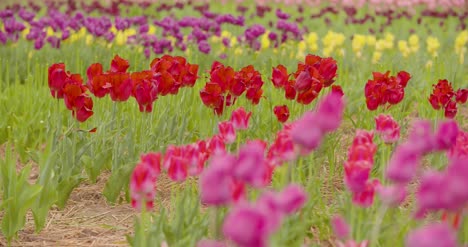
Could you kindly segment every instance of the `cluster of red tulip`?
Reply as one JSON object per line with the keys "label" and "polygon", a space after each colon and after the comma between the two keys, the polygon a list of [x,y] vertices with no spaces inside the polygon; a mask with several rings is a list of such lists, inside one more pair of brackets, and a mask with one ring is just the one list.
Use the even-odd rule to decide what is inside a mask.
{"label": "cluster of red tulip", "polygon": [[246,98],[251,101],[254,106],[258,104],[263,94],[262,85],[263,87],[263,81],[259,72],[255,70],[253,66],[249,65],[243,68],[239,71],[235,71],[232,67],[224,65],[216,60],[212,65],[210,72],[210,80],[200,92],[200,96],[204,104],[209,107],[214,109],[214,112],[218,115],[222,115],[224,108],[233,105],[239,96],[240,97],[245,91],[246,95]]}
{"label": "cluster of red tulip", "polygon": [[151,112],[153,103],[157,99],[158,95],[177,94],[181,87],[193,87],[198,77],[198,65],[188,63],[185,58],[178,56],[174,56],[164,55],[163,57],[154,59],[150,65],[150,70],[146,70],[138,72],[128,73],[129,62],[117,56],[111,61],[111,69],[107,72],[103,73],[102,65],[98,63],[92,65],[88,68],[87,73],[89,80],[87,84],[93,94],[97,97],[103,97],[109,92],[113,101],[126,101],[131,94],[137,100],[141,112]]}
{"label": "cluster of red tulip", "polygon": [[93,103],[92,99],[87,92],[87,87],[83,85],[83,80],[79,74],[72,74],[68,71],[66,71],[65,64],[60,63],[58,64],[54,64],[48,68],[48,82],[51,94],[55,98],[63,98],[65,102],[66,107],[71,110],[73,115],[78,121],[83,122],[93,115]]}
{"label": "cluster of red tulip", "polygon": [[78,121],[83,122],[87,120],[92,114],[93,101],[87,93],[88,88],[96,97],[101,98],[109,93],[112,101],[126,101],[131,96],[135,97],[141,112],[151,112],[153,104],[159,95],[163,96],[169,94],[177,94],[181,87],[193,87],[198,77],[198,65],[188,63],[184,57],[164,55],[163,57],[154,59],[150,65],[150,70],[130,73],[127,71],[130,66],[128,61],[116,55],[112,61],[108,71],[104,72],[103,67],[100,63],[95,63],[88,67],[87,72],[88,81],[84,86],[80,74],[71,74],[65,71],[65,64],[55,64],[49,67],[49,86],[53,97],[60,98],[64,98],[68,109],[72,110],[74,116]]}
{"label": "cluster of red tulip", "polygon": [[390,72],[389,70],[384,74],[377,72],[373,72],[373,79],[368,81],[365,86],[365,91],[366,103],[368,110],[376,110],[380,106],[384,106],[387,104],[394,105],[399,103],[403,100],[405,92],[404,90],[406,86],[408,81],[411,79],[411,75],[407,72],[401,71],[395,76],[389,76]]}
{"label": "cluster of red tulip", "polygon": [[445,110],[444,114],[446,118],[455,118],[457,111],[457,103],[462,104],[466,103],[468,98],[468,89],[459,89],[455,92],[452,87],[451,83],[446,80],[439,80],[437,84],[433,86],[433,93],[429,96],[429,101],[434,109],[438,110],[442,108]]}
{"label": "cluster of red tulip", "polygon": [[[296,72],[292,73],[294,78],[290,80],[290,74],[288,74],[286,67],[282,65],[279,65],[275,68],[273,68],[271,81],[276,88],[282,88],[285,92],[285,97],[291,100],[295,100],[300,103],[306,105],[311,103],[316,98],[323,88],[331,86],[334,82],[337,75],[337,62],[332,58],[324,58],[314,55],[308,54],[305,59],[305,62],[298,64]],[[341,87],[333,87],[334,91],[342,92]]]}

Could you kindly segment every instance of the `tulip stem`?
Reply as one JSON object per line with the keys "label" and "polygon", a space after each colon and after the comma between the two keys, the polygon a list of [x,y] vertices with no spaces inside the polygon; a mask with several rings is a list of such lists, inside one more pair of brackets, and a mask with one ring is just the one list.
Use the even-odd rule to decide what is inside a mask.
{"label": "tulip stem", "polygon": [[383,219],[387,211],[388,207],[387,205],[383,204],[382,204],[379,209],[376,218],[377,216],[376,222],[372,228],[371,237],[370,241],[371,245],[376,246],[376,243],[378,240],[379,233]]}
{"label": "tulip stem", "polygon": [[286,184],[284,185],[287,185],[291,183],[292,179],[292,174],[293,164],[292,162],[288,162],[287,164],[288,168],[287,166],[286,180]]}
{"label": "tulip stem", "polygon": [[213,224],[214,239],[221,239],[220,219],[220,211],[219,207],[214,207],[212,211],[213,216],[212,217],[214,221]]}
{"label": "tulip stem", "polygon": [[141,206],[140,224],[140,228],[139,235],[140,233],[141,246],[146,246],[146,236],[145,232],[146,228],[146,210],[147,212],[146,205],[146,200],[143,198]]}

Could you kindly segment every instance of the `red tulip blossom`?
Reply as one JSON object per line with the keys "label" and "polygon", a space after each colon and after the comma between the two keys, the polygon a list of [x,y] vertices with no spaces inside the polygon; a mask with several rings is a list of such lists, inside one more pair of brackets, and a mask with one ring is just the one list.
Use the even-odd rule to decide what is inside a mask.
{"label": "red tulip blossom", "polygon": [[428,99],[432,106],[435,110],[444,109],[444,114],[446,118],[454,118],[457,113],[457,104],[463,104],[467,102],[468,96],[468,89],[459,89],[455,92],[451,84],[448,80],[439,80],[437,84],[433,86],[433,92]]}
{"label": "red tulip blossom", "polygon": [[271,81],[272,81],[274,86],[277,88],[281,88],[285,86],[288,82],[289,78],[289,75],[285,66],[281,65],[279,65],[275,68],[273,68]]}
{"label": "red tulip blossom", "polygon": [[285,105],[281,105],[283,106],[275,106],[274,109],[274,113],[276,116],[279,122],[283,123],[287,121],[290,115],[288,107]]}
{"label": "red tulip blossom", "polygon": [[93,102],[90,96],[86,93],[87,89],[83,84],[82,86],[82,80],[80,75],[76,74],[68,78],[63,90],[65,104],[68,109],[71,110],[73,115],[78,121],[83,122],[93,115]]}
{"label": "red tulip blossom", "polygon": [[221,62],[215,61],[212,65],[210,72],[210,80],[200,92],[200,96],[204,105],[212,108],[217,115],[221,115],[226,107],[233,105],[242,94],[246,93],[246,98],[251,101],[254,105],[258,104],[263,94],[262,86],[264,85],[260,73],[254,69],[252,65],[247,66],[236,72],[233,68],[224,66]]}
{"label": "red tulip blossom", "polygon": [[117,55],[116,55],[112,61],[111,60],[111,64],[110,71],[108,72],[113,72],[126,73],[130,65],[129,64],[128,60],[126,60]]}
{"label": "red tulip blossom", "polygon": [[88,76],[87,86],[93,94],[97,97],[103,97],[110,92],[111,97],[113,101],[126,101],[130,97],[132,90],[132,83],[129,72],[127,74],[127,70],[130,66],[128,61],[116,55],[111,62],[110,70],[106,72],[103,72],[103,67],[101,64],[97,63],[90,65],[87,70],[87,78]]}
{"label": "red tulip blossom", "polygon": [[65,64],[55,64],[50,66],[48,72],[48,77],[49,85],[51,93],[54,98],[64,98],[64,101],[67,108],[72,111],[72,115],[80,122],[83,122],[93,115],[93,102],[91,98],[87,93],[87,88],[82,84],[83,80],[79,74],[71,74],[65,71]]}
{"label": "red tulip blossom", "polygon": [[[245,85],[246,93],[246,98],[252,102],[252,104],[257,105],[262,96],[263,92],[262,88],[263,84],[263,79],[262,81],[261,74],[257,71],[256,71],[252,65],[248,65],[236,73],[235,78],[235,83],[231,89],[239,91],[238,88],[243,88]],[[240,95],[236,95],[234,91],[232,95],[238,96]]]}
{"label": "red tulip blossom", "polygon": [[390,105],[394,105],[399,103],[403,100],[405,92],[404,90],[407,84],[411,77],[411,75],[405,71],[401,71],[395,76],[390,76],[390,71],[388,71],[384,74],[377,72],[373,72],[373,79],[368,81],[366,84],[365,89],[366,105],[369,110],[376,110],[380,106]]}
{"label": "red tulip blossom", "polygon": [[309,55],[306,56],[304,63],[299,63],[296,72],[292,73],[294,79],[290,79],[287,70],[283,65],[279,65],[275,68],[273,68],[271,80],[276,88],[282,88],[285,92],[285,97],[288,99],[295,100],[302,104],[309,104],[316,99],[323,88],[331,86],[334,82],[336,77],[337,65],[335,60],[331,58],[324,58],[314,55]]}
{"label": "red tulip blossom", "polygon": [[49,67],[48,72],[48,84],[50,89],[51,95],[55,98],[63,98],[63,89],[66,83],[66,80],[70,77],[70,73],[65,70],[65,64],[61,63],[59,64],[54,64]]}
{"label": "red tulip blossom", "polygon": [[97,63],[90,65],[87,70],[87,75],[88,79],[87,86],[94,95],[99,98],[103,97],[107,94],[109,93],[109,89],[111,85],[106,75],[103,74],[103,68],[101,64]]}
{"label": "red tulip blossom", "polygon": [[158,94],[155,81],[152,76],[152,71],[143,71],[141,72],[135,72],[131,74],[132,81],[133,85],[133,89],[132,94],[138,102],[139,106],[140,112],[152,112],[154,102],[157,98]]}
{"label": "red tulip blossom", "polygon": [[[178,89],[185,86],[189,87],[193,87],[198,77],[198,70],[199,66],[195,64],[191,64],[187,62],[185,58],[178,56],[165,55],[160,58],[156,58],[151,62],[150,66],[152,71],[156,73],[160,73],[167,72],[172,78],[174,82],[174,87],[169,92],[173,93],[177,93]],[[165,95],[166,92],[163,92],[162,95]]]}
{"label": "red tulip blossom", "polygon": [[332,92],[334,92],[342,96],[344,96],[344,93],[342,87],[338,85],[332,85],[331,90],[332,88]]}

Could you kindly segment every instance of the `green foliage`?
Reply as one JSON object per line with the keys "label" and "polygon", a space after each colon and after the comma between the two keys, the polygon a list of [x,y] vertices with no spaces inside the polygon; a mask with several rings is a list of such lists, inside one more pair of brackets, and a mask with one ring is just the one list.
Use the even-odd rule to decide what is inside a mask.
{"label": "green foliage", "polygon": [[27,210],[31,208],[42,189],[41,185],[31,185],[28,180],[31,169],[31,165],[24,166],[17,175],[16,166],[16,160],[12,153],[11,148],[7,145],[4,158],[0,160],[0,178],[3,195],[2,202],[0,206],[5,211],[2,219],[1,230],[3,234],[9,242],[15,237],[18,231],[22,229],[25,223]]}

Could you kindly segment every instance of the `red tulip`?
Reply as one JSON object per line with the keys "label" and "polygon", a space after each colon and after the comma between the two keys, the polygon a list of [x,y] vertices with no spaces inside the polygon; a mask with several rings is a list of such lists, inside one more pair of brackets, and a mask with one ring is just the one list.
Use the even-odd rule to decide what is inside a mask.
{"label": "red tulip", "polygon": [[126,72],[129,67],[130,66],[128,61],[124,59],[117,55],[116,55],[112,61],[111,62],[111,67],[109,72],[117,72],[126,73]]}
{"label": "red tulip", "polygon": [[287,84],[288,82],[289,75],[288,75],[286,67],[282,65],[279,65],[275,68],[273,68],[271,82],[272,80],[273,84],[276,88],[280,88]]}
{"label": "red tulip", "polygon": [[51,94],[54,98],[63,98],[63,88],[65,85],[67,78],[70,76],[68,72],[65,71],[65,64],[61,63],[59,64],[54,64],[49,67],[48,72],[48,82]]}
{"label": "red tulip", "polygon": [[275,106],[274,109],[274,113],[276,116],[278,120],[278,121],[283,123],[287,121],[290,115],[288,107],[285,105],[281,105],[283,106]]}
{"label": "red tulip", "polygon": [[377,72],[373,72],[373,79],[368,81],[365,86],[364,92],[366,99],[366,105],[369,110],[376,110],[380,106],[384,106],[387,104],[394,105],[400,103],[403,99],[405,94],[404,90],[408,82],[411,77],[410,74],[404,71],[400,71],[396,76],[389,76],[390,72],[388,71],[384,74]]}

